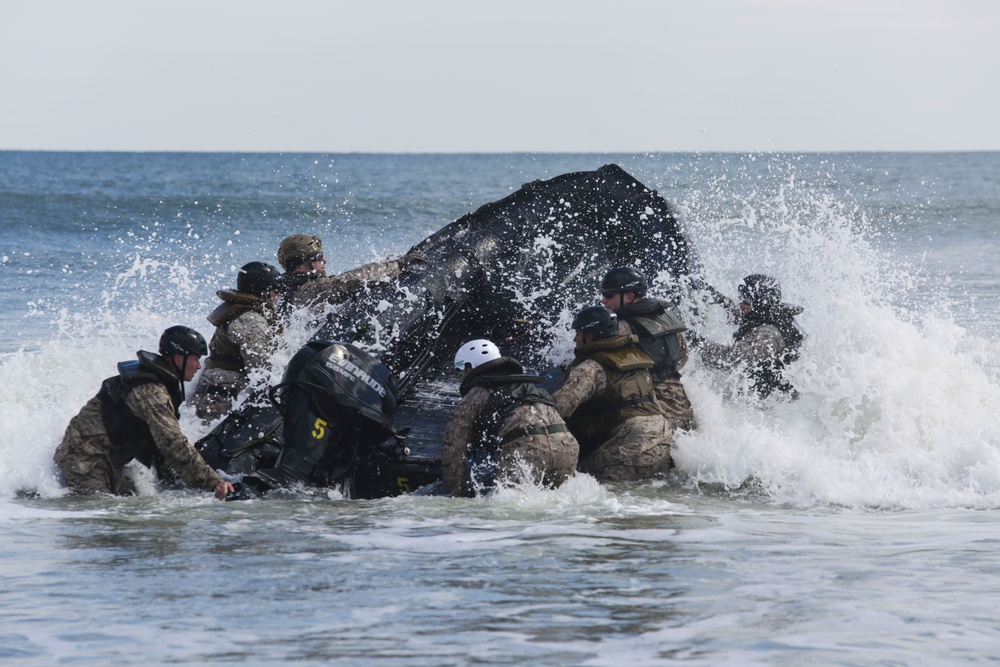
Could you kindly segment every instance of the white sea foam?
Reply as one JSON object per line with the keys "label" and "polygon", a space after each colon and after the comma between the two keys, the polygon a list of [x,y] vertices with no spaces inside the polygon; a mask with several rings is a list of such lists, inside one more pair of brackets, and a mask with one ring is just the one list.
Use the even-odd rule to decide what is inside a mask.
{"label": "white sea foam", "polygon": [[[954,324],[949,306],[921,268],[876,243],[877,227],[843,204],[825,196],[802,197],[795,203],[783,192],[732,219],[714,219],[703,210],[688,211],[688,219],[711,281],[735,297],[735,284],[743,274],[766,272],[780,278],[785,301],[806,307],[798,319],[807,334],[800,361],[790,366],[788,376],[803,395],[798,402],[770,401],[761,406],[732,395],[733,377],[703,367],[695,357],[686,369],[685,380],[701,423],[698,431],[680,436],[675,461],[691,481],[735,487],[752,484],[776,502],[838,504],[891,507],[1000,506],[1000,426],[994,418],[1000,408],[1000,346]],[[717,313],[707,322],[713,338],[722,341],[733,331]],[[734,249],[733,238],[747,239]]]}

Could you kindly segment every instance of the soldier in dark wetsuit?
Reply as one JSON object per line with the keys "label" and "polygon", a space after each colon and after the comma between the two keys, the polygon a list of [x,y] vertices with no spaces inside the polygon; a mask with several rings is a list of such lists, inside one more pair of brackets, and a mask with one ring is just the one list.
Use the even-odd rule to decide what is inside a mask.
{"label": "soldier in dark wetsuit", "polygon": [[641,349],[655,361],[651,371],[657,398],[666,416],[674,428],[689,430],[696,427],[694,411],[681,381],[681,370],[688,359],[688,347],[683,333],[686,327],[663,300],[647,297],[648,283],[644,275],[634,267],[616,267],[607,272],[601,284],[601,303],[616,313],[619,323],[618,335],[637,335]]}
{"label": "soldier in dark wetsuit", "polygon": [[137,361],[119,362],[119,374],[104,381],[100,390],[69,423],[62,441],[53,457],[66,486],[77,493],[103,493],[125,495],[135,491],[130,481],[123,477],[124,466],[134,459],[148,465],[161,461],[190,486],[212,491],[219,500],[234,492],[232,484],[222,479],[204,460],[180,430],[178,409],[184,398],[184,381],[190,381],[200,367],[200,357],[207,353],[206,341],[198,332],[183,326],[167,328],[160,339],[158,355],[143,350],[137,353]]}
{"label": "soldier in dark wetsuit", "polygon": [[461,399],[455,407],[446,427],[442,452],[443,477],[446,486],[453,495],[471,495],[503,483],[526,481],[556,488],[575,473],[580,448],[555,408],[552,396],[538,385],[540,377],[526,374],[517,359],[501,356],[499,349],[490,340],[478,339],[463,344],[456,353],[455,367],[462,374]]}
{"label": "soldier in dark wetsuit", "polygon": [[281,274],[275,266],[261,262],[250,262],[239,269],[235,290],[220,290],[217,294],[222,301],[207,318],[216,328],[209,345],[209,354],[197,388],[191,400],[199,418],[209,421],[228,414],[236,397],[250,383],[250,373],[265,370],[274,348],[277,319],[275,304],[281,285]]}
{"label": "soldier in dark wetsuit", "polygon": [[775,278],[761,274],[753,274],[745,277],[739,286],[740,301],[738,305],[725,300],[737,317],[738,326],[732,345],[724,345],[706,340],[697,340],[702,360],[711,367],[726,370],[737,369],[743,372],[751,389],[762,399],[775,394],[793,399],[800,397],[797,391],[784,376],[786,366],[798,359],[804,336],[793,318],[804,310],[800,307],[783,303],[780,285]]}
{"label": "soldier in dark wetsuit", "polygon": [[614,312],[604,306],[594,306],[581,310],[573,320],[575,356],[563,386],[553,394],[559,412],[566,420],[581,446],[580,469],[603,481],[643,480],[671,467],[671,447],[673,443],[673,429],[656,397],[651,371],[655,362],[640,348],[637,336],[619,334],[618,319]]}

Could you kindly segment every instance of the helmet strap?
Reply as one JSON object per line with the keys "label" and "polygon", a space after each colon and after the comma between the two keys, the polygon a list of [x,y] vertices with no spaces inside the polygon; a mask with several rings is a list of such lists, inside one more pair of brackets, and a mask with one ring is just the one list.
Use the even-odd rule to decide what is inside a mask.
{"label": "helmet strap", "polygon": [[174,366],[181,389],[181,397],[182,403],[186,398],[185,379],[184,377],[188,358],[193,355],[184,351],[182,364],[179,368],[174,360],[175,353],[171,355],[171,365]]}

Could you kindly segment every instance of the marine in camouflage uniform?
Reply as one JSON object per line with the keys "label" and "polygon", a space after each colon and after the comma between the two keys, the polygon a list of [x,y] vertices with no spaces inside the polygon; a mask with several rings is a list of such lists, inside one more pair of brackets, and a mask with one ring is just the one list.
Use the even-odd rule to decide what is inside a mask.
{"label": "marine in camouflage uniform", "polygon": [[686,327],[670,309],[666,301],[647,297],[648,284],[643,274],[633,267],[620,267],[609,270],[602,282],[602,304],[614,311],[619,318],[618,335],[636,335],[642,349],[653,359],[654,365],[651,370],[656,396],[667,419],[675,429],[691,430],[696,427],[694,411],[681,380],[681,371],[690,356],[684,334]]}
{"label": "marine in camouflage uniform", "polygon": [[[470,495],[497,484],[527,481],[553,488],[559,486],[575,473],[579,452],[579,445],[562,420],[549,393],[537,385],[541,377],[525,374],[520,363],[508,356],[484,362],[468,371],[460,387],[462,397],[454,409],[446,427],[442,452],[443,478],[447,489],[454,495]],[[531,480],[523,480],[522,473],[530,474]]]}
{"label": "marine in camouflage uniform", "polygon": [[337,275],[326,276],[326,261],[322,249],[322,241],[314,235],[300,234],[287,237],[279,246],[278,259],[285,271],[282,298],[282,308],[287,312],[304,309],[317,310],[327,303],[334,304],[342,303],[359,290],[376,282],[398,278],[406,267],[416,262],[427,261],[421,253],[412,253],[396,259],[368,264]]}
{"label": "marine in camouflage uniform", "polygon": [[[183,386],[176,369],[176,359],[181,354],[159,355],[139,350],[136,361],[119,363],[119,374],[104,381],[100,390],[69,423],[63,438],[54,455],[54,461],[66,486],[78,493],[106,493],[123,495],[135,492],[132,482],[123,476],[124,466],[134,459],[148,466],[162,462],[190,486],[215,492],[216,497],[223,498],[234,489],[207,464],[180,430],[177,410],[183,399]],[[185,353],[182,361],[186,380],[199,367],[197,355]],[[194,331],[204,348],[204,339]]]}
{"label": "marine in camouflage uniform", "polygon": [[705,365],[722,370],[740,370],[751,388],[760,398],[766,398],[775,392],[792,399],[798,399],[799,393],[784,376],[785,367],[799,358],[799,350],[804,337],[793,319],[803,308],[782,303],[780,287],[774,278],[759,274],[754,274],[744,278],[739,288],[741,301],[737,306],[727,299],[719,299],[737,314],[739,324],[732,345],[724,345],[708,340],[699,340],[700,355]]}
{"label": "marine in camouflage uniform", "polygon": [[240,268],[236,290],[220,290],[217,294],[222,302],[207,318],[216,328],[209,345],[210,353],[195,393],[191,400],[199,417],[208,422],[231,412],[233,399],[248,386],[250,373],[267,368],[270,356],[274,352],[275,334],[278,328],[274,301],[278,292],[281,276],[276,267],[260,262],[252,262]]}
{"label": "marine in camouflage uniform", "polygon": [[[575,357],[563,386],[553,394],[557,409],[566,420],[581,446],[580,469],[603,481],[622,481],[648,478],[671,467],[670,451],[673,444],[673,429],[656,398],[650,371],[654,362],[639,346],[638,337],[617,335],[617,317],[605,307],[597,306],[582,310],[572,325],[577,331]],[[585,315],[600,309],[605,328],[586,328]]]}

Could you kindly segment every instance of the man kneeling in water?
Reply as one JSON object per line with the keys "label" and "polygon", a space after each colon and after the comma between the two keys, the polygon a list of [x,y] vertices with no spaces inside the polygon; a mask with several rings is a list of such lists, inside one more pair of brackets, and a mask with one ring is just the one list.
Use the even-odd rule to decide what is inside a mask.
{"label": "man kneeling in water", "polygon": [[167,329],[159,340],[159,356],[143,350],[137,353],[138,360],[118,364],[119,374],[104,381],[100,390],[69,423],[62,442],[54,453],[54,460],[66,485],[75,492],[126,495],[135,492],[130,480],[123,477],[124,466],[134,459],[148,466],[161,459],[190,486],[213,491],[216,498],[223,499],[235,491],[232,484],[222,479],[204,460],[180,430],[178,409],[184,398],[184,381],[190,381],[200,367],[200,357],[207,353],[206,341],[197,331],[183,326],[175,326]]}
{"label": "man kneeling in water", "polygon": [[539,376],[526,375],[520,363],[511,357],[503,357],[495,344],[480,338],[461,345],[455,357],[455,366],[462,376],[460,391],[462,398],[455,407],[446,428],[442,453],[443,476],[446,487],[453,495],[471,495],[506,481],[519,482],[524,465],[530,469],[531,482],[557,487],[574,474],[580,447],[562,420],[549,393],[537,385],[541,380]]}
{"label": "man kneeling in water", "polygon": [[277,268],[262,262],[250,262],[239,269],[235,290],[220,290],[217,294],[223,302],[208,315],[208,319],[216,328],[209,346],[210,353],[195,393],[191,400],[198,416],[206,422],[230,414],[234,399],[249,385],[251,373],[268,369],[269,358],[274,348],[278,328],[275,301],[281,287],[281,275]]}
{"label": "man kneeling in water", "polygon": [[656,397],[651,371],[655,362],[640,348],[637,336],[620,334],[617,315],[605,306],[593,306],[581,310],[573,320],[575,355],[564,385],[553,394],[557,407],[582,445],[580,469],[601,481],[625,481],[645,479],[670,468],[673,429]]}

